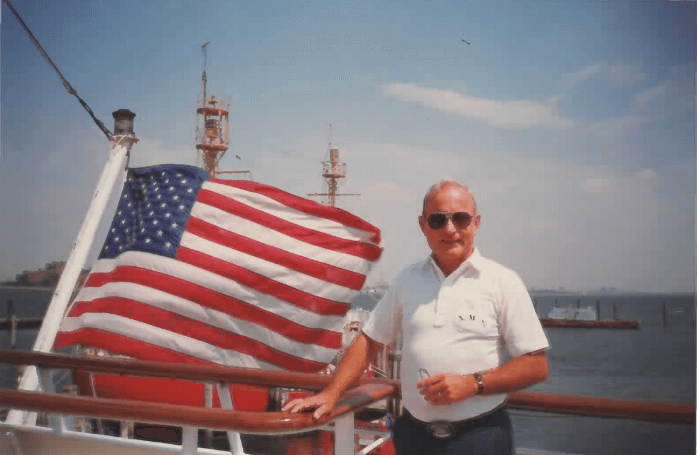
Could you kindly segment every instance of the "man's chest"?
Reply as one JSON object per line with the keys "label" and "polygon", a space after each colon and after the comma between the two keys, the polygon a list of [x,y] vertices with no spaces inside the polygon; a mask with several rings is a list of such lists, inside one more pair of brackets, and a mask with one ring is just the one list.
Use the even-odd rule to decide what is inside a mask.
{"label": "man's chest", "polygon": [[498,325],[497,308],[500,306],[497,301],[498,297],[496,291],[487,283],[477,279],[460,279],[453,283],[431,280],[409,286],[402,298],[402,324],[405,335],[458,338],[489,338],[498,336]]}

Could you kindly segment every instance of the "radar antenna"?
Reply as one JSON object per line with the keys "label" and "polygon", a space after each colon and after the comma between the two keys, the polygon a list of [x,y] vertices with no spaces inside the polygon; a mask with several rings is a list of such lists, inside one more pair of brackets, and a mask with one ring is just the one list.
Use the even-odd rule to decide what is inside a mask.
{"label": "radar antenna", "polygon": [[329,128],[329,161],[322,162],[323,166],[322,176],[326,181],[328,188],[327,193],[316,193],[308,194],[308,196],[326,196],[324,204],[334,208],[337,196],[360,196],[360,194],[354,193],[345,193],[343,194],[337,193],[338,185],[338,179],[346,177],[346,163],[339,163],[339,149],[332,146],[332,131],[330,123]]}

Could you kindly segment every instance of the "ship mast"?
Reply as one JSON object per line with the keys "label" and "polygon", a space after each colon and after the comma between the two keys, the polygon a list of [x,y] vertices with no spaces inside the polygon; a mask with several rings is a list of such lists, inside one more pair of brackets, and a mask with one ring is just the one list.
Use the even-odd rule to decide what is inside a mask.
{"label": "ship mast", "polygon": [[196,148],[201,155],[204,169],[210,174],[211,178],[215,178],[220,174],[226,174],[249,173],[249,171],[220,171],[218,167],[220,161],[230,146],[229,97],[223,93],[217,100],[214,94],[210,96],[207,92],[207,47],[210,41],[201,46],[204,56],[204,69],[202,77],[202,86],[201,103],[197,109]]}
{"label": "ship mast", "polygon": [[332,131],[330,123],[329,128],[329,145],[330,157],[329,161],[322,162],[323,166],[322,176],[325,180],[328,188],[326,193],[316,193],[308,194],[308,196],[326,196],[324,204],[334,208],[337,196],[360,196],[360,193],[337,193],[338,185],[338,179],[346,178],[346,163],[339,163],[339,149],[332,146]]}

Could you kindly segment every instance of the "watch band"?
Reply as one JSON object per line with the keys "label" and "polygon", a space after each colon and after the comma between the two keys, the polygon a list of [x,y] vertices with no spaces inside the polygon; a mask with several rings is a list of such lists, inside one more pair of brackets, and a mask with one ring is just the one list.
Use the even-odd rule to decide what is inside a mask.
{"label": "watch band", "polygon": [[479,372],[475,372],[473,375],[474,379],[478,386],[478,391],[477,389],[476,395],[480,395],[483,393],[484,387],[484,380],[482,374]]}

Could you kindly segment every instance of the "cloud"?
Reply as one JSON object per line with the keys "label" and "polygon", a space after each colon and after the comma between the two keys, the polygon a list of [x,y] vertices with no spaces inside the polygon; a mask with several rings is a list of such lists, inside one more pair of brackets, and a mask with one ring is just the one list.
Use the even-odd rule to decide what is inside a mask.
{"label": "cloud", "polygon": [[563,88],[570,88],[575,86],[582,82],[590,79],[602,71],[602,65],[593,65],[591,66],[587,66],[576,72],[565,75],[562,85]]}
{"label": "cloud", "polygon": [[635,174],[635,178],[639,180],[647,180],[654,181],[658,180],[660,176],[659,175],[656,171],[650,168],[646,168],[641,171]]}
{"label": "cloud", "polygon": [[591,178],[585,180],[581,185],[581,189],[585,192],[594,193],[598,193],[611,192],[614,188],[613,181],[609,179],[603,178]]}
{"label": "cloud", "polygon": [[583,192],[588,193],[621,193],[625,194],[632,193],[640,193],[652,189],[654,183],[662,183],[662,176],[656,170],[649,168],[645,168],[633,174],[612,175],[600,177],[587,178],[581,182],[580,187]]}
{"label": "cloud", "polygon": [[645,80],[648,76],[641,68],[639,64],[635,65],[612,65],[607,67],[607,78],[611,85],[620,87],[623,86],[631,86]]}
{"label": "cloud", "polygon": [[385,90],[388,94],[393,95],[402,100],[420,103],[434,109],[457,114],[487,123],[497,128],[510,129],[530,129],[534,128],[557,129],[570,128],[574,124],[570,119],[557,115],[553,106],[527,100],[505,101],[468,96],[449,90],[425,88],[414,84],[392,83],[387,86]]}
{"label": "cloud", "polygon": [[661,84],[656,86],[635,95],[634,96],[634,107],[641,108],[645,107],[654,100],[658,97],[665,94],[666,90],[665,84]]}

